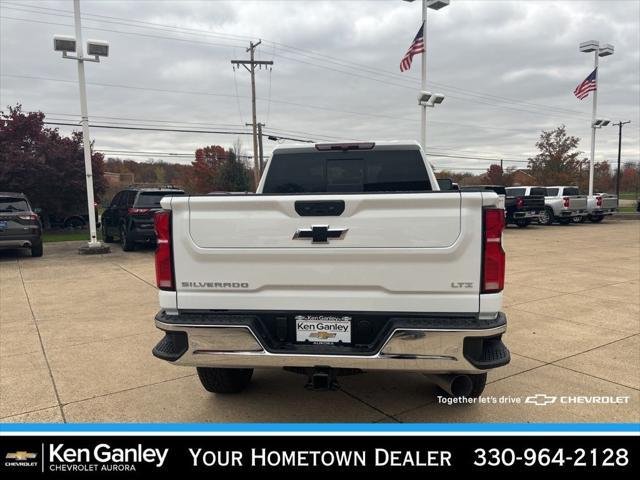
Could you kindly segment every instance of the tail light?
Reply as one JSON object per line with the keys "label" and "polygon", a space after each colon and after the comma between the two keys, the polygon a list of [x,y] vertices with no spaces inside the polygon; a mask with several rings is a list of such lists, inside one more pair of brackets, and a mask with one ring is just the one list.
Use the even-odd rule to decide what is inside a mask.
{"label": "tail light", "polygon": [[502,246],[502,235],[505,225],[505,217],[503,209],[498,209],[492,208],[484,210],[484,232],[482,286],[481,293],[496,293],[502,291],[504,287],[505,267],[506,256]]}
{"label": "tail light", "polygon": [[524,206],[524,197],[520,197],[522,196],[516,198],[516,207],[519,208],[523,208]]}
{"label": "tail light", "polygon": [[602,205],[602,200],[603,200],[601,196],[597,196],[596,199],[596,203],[597,207],[601,207]]}
{"label": "tail light", "polygon": [[148,208],[128,208],[128,214],[131,215],[144,215],[149,213],[150,209]]}
{"label": "tail light", "polygon": [[21,214],[23,215],[18,215],[18,218],[22,220],[33,221],[38,220],[38,216],[35,214]]}
{"label": "tail light", "polygon": [[155,253],[156,281],[158,288],[162,290],[175,290],[172,260],[171,243],[171,211],[158,211],[154,217],[154,226],[157,239],[157,245]]}
{"label": "tail light", "polygon": [[563,204],[564,208],[569,208],[570,204],[570,198],[568,197],[563,197]]}

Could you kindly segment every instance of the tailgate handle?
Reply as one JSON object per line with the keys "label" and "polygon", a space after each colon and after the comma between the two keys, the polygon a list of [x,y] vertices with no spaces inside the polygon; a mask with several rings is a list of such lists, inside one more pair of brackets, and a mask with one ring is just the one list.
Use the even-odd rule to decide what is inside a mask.
{"label": "tailgate handle", "polygon": [[342,200],[327,200],[323,201],[295,201],[295,211],[301,216],[339,216],[344,212],[345,206],[345,202]]}

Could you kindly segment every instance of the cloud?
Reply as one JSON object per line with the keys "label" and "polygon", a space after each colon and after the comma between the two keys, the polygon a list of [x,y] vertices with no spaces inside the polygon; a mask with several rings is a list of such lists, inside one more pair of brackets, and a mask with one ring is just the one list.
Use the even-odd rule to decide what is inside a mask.
{"label": "cloud", "polygon": [[[249,74],[243,69],[233,71],[230,59],[246,58],[249,39],[263,39],[257,58],[274,60],[273,70],[257,71],[258,118],[272,132],[293,137],[315,139],[419,139],[419,116],[416,99],[420,84],[420,59],[416,57],[413,70],[400,75],[399,62],[420,25],[420,2],[380,1],[344,1],[142,2],[82,0],[84,37],[107,39],[111,45],[111,56],[98,64],[87,64],[89,111],[93,124],[176,126],[214,130],[226,129],[245,130],[251,114]],[[588,152],[591,99],[579,102],[571,92],[592,69],[593,58],[578,52],[578,43],[591,38],[616,45],[616,54],[601,60],[599,113],[613,119],[632,120],[637,126],[625,129],[623,159],[639,160],[640,140],[637,127],[640,116],[640,11],[638,2],[612,0],[606,3],[570,1],[562,2],[472,1],[454,0],[447,9],[429,12],[427,31],[428,89],[446,94],[445,103],[428,112],[428,150],[500,158],[513,165],[533,154],[540,130],[566,124],[570,133],[582,138],[580,149]],[[52,119],[79,112],[75,65],[51,51],[51,38],[54,33],[73,34],[72,1],[23,2],[9,0],[1,2],[0,101],[3,105],[22,102],[27,109],[42,110]],[[188,153],[205,144],[231,145],[237,137],[213,134],[130,131],[92,128],[96,148]],[[615,159],[617,151],[617,132],[612,128],[598,131],[596,159]],[[487,167],[488,162],[432,156],[435,165],[448,168]],[[242,136],[246,151],[251,149],[250,136]],[[276,144],[265,141],[267,154]]]}

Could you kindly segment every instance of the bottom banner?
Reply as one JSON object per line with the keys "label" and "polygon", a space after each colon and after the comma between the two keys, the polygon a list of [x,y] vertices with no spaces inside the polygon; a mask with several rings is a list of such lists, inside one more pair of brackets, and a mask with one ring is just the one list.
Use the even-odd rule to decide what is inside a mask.
{"label": "bottom banner", "polygon": [[638,436],[484,436],[433,435],[379,436],[346,435],[208,436],[143,436],[111,436],[79,435],[34,437],[26,436],[10,436],[5,433],[1,438],[1,473],[40,475],[47,477],[72,474],[127,475],[138,473],[175,473],[188,474],[243,471],[274,472],[336,471],[341,473],[376,471],[420,473],[431,472],[468,472],[488,473],[504,471],[590,471],[624,472],[635,470],[635,448]]}

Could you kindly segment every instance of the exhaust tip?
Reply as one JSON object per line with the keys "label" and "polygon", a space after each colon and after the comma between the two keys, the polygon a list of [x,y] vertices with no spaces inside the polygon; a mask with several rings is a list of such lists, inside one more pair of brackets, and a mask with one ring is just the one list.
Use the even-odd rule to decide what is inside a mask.
{"label": "exhaust tip", "polygon": [[450,393],[455,397],[464,397],[468,396],[471,392],[473,388],[472,379],[467,375],[459,375],[454,377],[451,381],[450,386]]}

